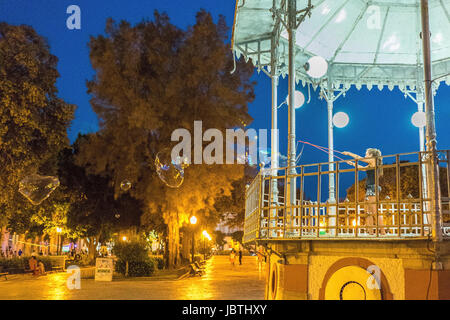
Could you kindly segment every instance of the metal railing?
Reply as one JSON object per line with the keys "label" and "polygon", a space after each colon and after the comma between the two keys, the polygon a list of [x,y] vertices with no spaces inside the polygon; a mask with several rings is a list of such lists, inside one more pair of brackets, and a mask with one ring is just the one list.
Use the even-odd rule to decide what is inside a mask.
{"label": "metal railing", "polygon": [[[295,167],[295,172],[291,168],[269,169],[262,170],[247,188],[244,234],[244,243],[259,240],[341,239],[427,239],[431,233],[431,197],[427,194],[426,171],[429,153],[425,152],[417,152],[386,156],[382,156],[383,164],[374,168],[362,168],[357,165],[354,167],[344,161],[303,165]],[[449,205],[450,193],[450,151],[438,151],[439,159],[443,226],[442,230],[444,237],[450,237],[450,209]],[[366,196],[364,175],[367,170],[375,170],[375,196]],[[332,193],[338,195],[336,201],[327,191],[324,195],[322,186],[324,182],[333,187]],[[346,188],[346,198],[339,199],[340,189]],[[353,161],[357,164],[362,161]]]}

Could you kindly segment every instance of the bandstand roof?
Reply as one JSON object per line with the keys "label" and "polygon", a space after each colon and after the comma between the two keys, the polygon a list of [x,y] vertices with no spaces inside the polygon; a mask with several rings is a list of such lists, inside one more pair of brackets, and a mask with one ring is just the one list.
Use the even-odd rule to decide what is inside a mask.
{"label": "bandstand roof", "polygon": [[[392,90],[396,85],[401,89],[409,88],[414,89],[423,74],[420,35],[421,29],[420,0],[312,0],[313,7],[311,17],[307,17],[297,30],[296,79],[304,83],[312,81],[302,67],[310,57],[320,55],[329,62],[329,78],[335,88],[355,86],[359,89],[366,84],[370,90],[374,86],[381,88],[386,85]],[[271,54],[271,39],[277,24],[280,24],[280,31],[278,65],[286,65],[280,70],[283,77],[287,74],[288,56],[288,36],[285,28],[272,13],[273,3],[280,10],[285,0],[237,0],[235,18],[233,29],[233,49],[238,57],[243,56],[259,68],[270,68]],[[433,79],[450,73],[450,0],[429,0],[430,26],[431,32]],[[297,0],[297,11],[307,7],[307,0]],[[450,85],[450,75],[440,79]]]}

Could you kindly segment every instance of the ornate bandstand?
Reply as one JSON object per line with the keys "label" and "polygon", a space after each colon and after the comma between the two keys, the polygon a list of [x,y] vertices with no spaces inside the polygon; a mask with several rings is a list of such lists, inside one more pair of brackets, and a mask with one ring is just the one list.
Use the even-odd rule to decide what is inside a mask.
{"label": "ornate bandstand", "polygon": [[[278,104],[277,89],[279,77],[289,77],[288,116],[288,164],[284,169],[278,166],[278,136],[273,134],[271,143],[272,157],[271,168],[262,169],[246,191],[244,243],[257,245],[267,253],[267,274],[266,299],[450,299],[450,150],[437,150],[435,125],[434,96],[441,85],[450,85],[450,0],[444,0],[359,0],[237,0],[231,49],[237,58],[249,60],[272,79],[272,129],[278,129]],[[381,156],[372,170],[385,172],[384,176],[375,173],[375,196],[366,197],[364,187],[367,168],[358,164],[362,159],[336,161],[333,144],[333,102],[344,96],[351,87],[361,87],[400,90],[417,104],[418,112],[424,116],[424,124],[419,130],[419,152]],[[321,97],[328,103],[328,163],[297,165],[295,103],[295,85],[319,88]],[[339,196],[345,188],[347,194],[344,200]],[[324,195],[322,185],[327,185],[328,192]]]}

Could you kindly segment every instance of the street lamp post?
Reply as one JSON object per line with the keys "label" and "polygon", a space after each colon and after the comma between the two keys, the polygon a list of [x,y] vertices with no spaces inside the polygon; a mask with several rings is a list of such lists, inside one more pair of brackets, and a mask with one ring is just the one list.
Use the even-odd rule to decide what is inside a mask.
{"label": "street lamp post", "polygon": [[60,255],[61,250],[60,249],[61,244],[60,241],[61,243],[60,239],[60,235],[62,231],[62,228],[58,227],[56,229],[58,235],[57,242],[57,255]]}
{"label": "street lamp post", "polygon": [[194,262],[195,250],[195,236],[194,227],[197,222],[197,218],[194,216],[193,215],[190,219],[190,223],[192,227],[192,250],[191,254],[192,258],[192,262]]}

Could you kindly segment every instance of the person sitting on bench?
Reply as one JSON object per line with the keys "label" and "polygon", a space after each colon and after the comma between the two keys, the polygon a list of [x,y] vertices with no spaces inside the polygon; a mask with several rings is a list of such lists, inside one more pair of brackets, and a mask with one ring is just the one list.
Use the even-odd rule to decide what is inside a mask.
{"label": "person sitting on bench", "polygon": [[29,260],[29,267],[33,274],[33,275],[37,275],[39,274],[38,263],[38,262],[35,256],[33,254]]}
{"label": "person sitting on bench", "polygon": [[38,264],[38,268],[37,266],[39,274],[44,275],[45,275],[45,267],[42,261],[39,261]]}

